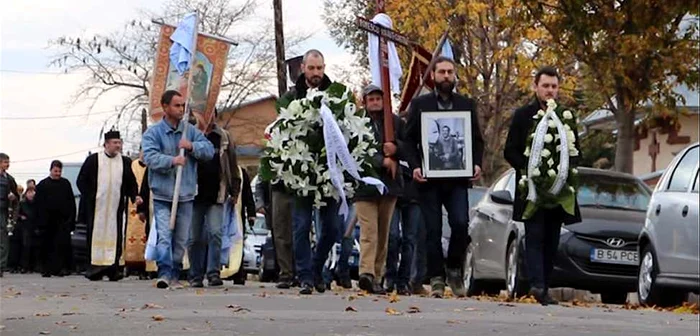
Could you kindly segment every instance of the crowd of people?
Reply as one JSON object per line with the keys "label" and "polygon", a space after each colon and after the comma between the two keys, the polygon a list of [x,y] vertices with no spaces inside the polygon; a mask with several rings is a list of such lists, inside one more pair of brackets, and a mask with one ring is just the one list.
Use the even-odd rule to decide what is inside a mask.
{"label": "crowd of people", "polygon": [[[353,288],[348,263],[353,247],[355,224],[360,226],[359,288],[375,295],[395,290],[399,295],[426,294],[442,298],[448,285],[455,296],[465,297],[464,264],[468,243],[468,192],[474,182],[480,178],[484,147],[475,100],[456,93],[456,65],[450,58],[439,57],[431,70],[435,91],[414,98],[407,113],[384,120],[384,91],[371,84],[362,91],[362,104],[371,122],[371,130],[381,149],[374,157],[386,190],[381,194],[376,188],[360,186],[349,201],[352,213],[346,220],[339,214],[340,200],[326,199],[322,208],[314,209],[312,197],[299,196],[279,183],[275,184],[258,178],[255,187],[255,206],[243,211],[242,198],[249,179],[238,164],[232,136],[212,120],[203,133],[185,121],[185,98],[177,91],[166,91],[161,98],[164,116],[143,134],[141,157],[135,170],[130,159],[121,155],[122,142],[117,131],[105,133],[104,151],[90,155],[83,164],[76,183],[82,195],[77,219],[88,226],[89,267],[85,275],[90,280],[119,280],[123,274],[125,210],[130,202],[137,206],[137,212],[146,225],[147,235],[155,235],[152,257],[157,270],[156,288],[178,287],[185,254],[189,260],[189,285],[195,287],[223,285],[222,270],[232,266],[227,249],[228,209],[235,209],[242,222],[255,220],[255,212],[264,214],[272,234],[279,277],[278,288],[298,287],[300,294],[324,293],[334,279],[340,287]],[[16,184],[7,171],[8,157],[2,153],[0,160],[0,199],[2,203],[2,267],[6,266],[8,205],[21,197],[18,227],[28,247],[37,239],[43,241],[42,262],[34,262],[34,250],[22,250],[20,269],[31,271],[34,264],[41,264],[45,276],[62,275],[69,256],[70,236],[76,217],[73,195],[68,181],[60,177],[61,162],[51,163],[51,176],[35,186],[28,184],[23,196],[16,193]],[[471,130],[464,130],[464,137],[471,137],[473,172],[472,177],[428,178],[423,174],[421,112],[471,111]],[[533,296],[544,305],[556,303],[548,293],[548,279],[557,242],[549,234],[564,221],[573,223],[578,218],[564,218],[561,208],[544,209],[531,219],[522,219],[523,200],[516,193],[515,220],[525,220],[527,232],[527,260]],[[545,67],[538,72],[534,81],[536,97],[526,106],[515,113],[505,153],[508,160],[518,171],[527,166],[528,158],[522,147],[530,138],[520,129],[529,129],[537,110],[544,108],[546,99],[556,99],[560,78],[555,69]],[[303,56],[302,73],[291,90],[281,100],[302,99],[310,89],[324,91],[333,82],[325,73],[325,62],[321,52],[311,49]],[[340,244],[340,254],[332,275],[325,266],[330,252],[336,243]],[[442,236],[444,209],[451,231],[447,253],[443,253]],[[393,122],[393,136],[385,134],[384,122]],[[315,245],[310,240],[312,225],[316,230]],[[426,291],[423,283],[429,283],[430,291]]]}

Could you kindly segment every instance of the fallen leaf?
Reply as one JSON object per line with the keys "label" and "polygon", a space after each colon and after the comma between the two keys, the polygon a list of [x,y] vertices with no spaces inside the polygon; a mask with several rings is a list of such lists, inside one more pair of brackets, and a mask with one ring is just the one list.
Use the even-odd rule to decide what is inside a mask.
{"label": "fallen leaf", "polygon": [[49,331],[40,331],[39,334],[42,335],[49,335],[52,333]]}
{"label": "fallen leaf", "polygon": [[263,285],[260,285],[259,288],[263,288],[263,289],[267,287]]}
{"label": "fallen leaf", "polygon": [[411,306],[407,311],[407,313],[411,314],[420,313],[421,311],[419,307],[415,306]]}
{"label": "fallen leaf", "polygon": [[195,291],[195,294],[198,295],[202,295],[204,294],[204,290],[200,289],[199,289]]}
{"label": "fallen leaf", "polygon": [[447,320],[446,322],[449,324],[457,324],[460,322],[453,320]]}
{"label": "fallen leaf", "polygon": [[26,318],[22,317],[9,317],[4,320],[23,320]]}
{"label": "fallen leaf", "polygon": [[345,311],[348,312],[357,312],[357,309],[351,306],[349,306],[345,308]]}
{"label": "fallen leaf", "polygon": [[163,321],[166,319],[161,315],[156,315],[151,318],[155,321]]}
{"label": "fallen leaf", "polygon": [[472,307],[468,307],[468,308],[463,309],[466,311],[478,311],[478,309]]}
{"label": "fallen leaf", "polygon": [[359,297],[362,297],[367,296],[370,294],[367,291],[363,290],[357,293],[358,298]]}
{"label": "fallen leaf", "polygon": [[71,329],[75,330],[79,327],[75,325],[71,325],[70,328]]}
{"label": "fallen leaf", "polygon": [[268,297],[270,296],[266,293],[268,292],[263,292],[256,295],[257,296],[264,298]]}
{"label": "fallen leaf", "polygon": [[39,312],[41,313],[35,313],[35,316],[38,317],[46,317],[51,316],[51,313],[43,312]]}
{"label": "fallen leaf", "polygon": [[672,310],[673,313],[682,314],[696,314],[696,315],[700,313],[700,310],[697,304],[688,303],[684,303],[683,305]]}
{"label": "fallen leaf", "polygon": [[509,307],[516,307],[516,305],[509,303],[501,303],[499,304],[498,305],[498,306]]}
{"label": "fallen leaf", "polygon": [[389,302],[392,303],[396,303],[400,301],[400,299],[397,293],[397,291],[393,291],[389,296]]}
{"label": "fallen leaf", "polygon": [[463,310],[459,309],[455,309],[452,311],[456,312],[460,312]]}
{"label": "fallen leaf", "polygon": [[378,298],[375,298],[371,301],[376,302],[380,301],[379,300]]}
{"label": "fallen leaf", "polygon": [[228,305],[227,308],[231,309],[233,313],[240,312],[250,312],[250,310],[246,308],[244,308],[238,305]]}
{"label": "fallen leaf", "polygon": [[396,316],[397,315],[401,315],[402,313],[392,308],[386,308],[385,311],[388,315]]}
{"label": "fallen leaf", "polygon": [[68,312],[66,313],[62,313],[62,316],[71,316],[77,314],[73,312]]}
{"label": "fallen leaf", "polygon": [[533,304],[537,303],[537,300],[532,296],[524,296],[520,298],[516,301],[519,303]]}
{"label": "fallen leaf", "polygon": [[576,300],[575,298],[572,302],[572,305],[578,307],[590,307],[590,304]]}
{"label": "fallen leaf", "polygon": [[140,309],[161,309],[164,307],[153,303],[147,303]]}
{"label": "fallen leaf", "polygon": [[347,301],[353,301],[357,299],[355,296],[350,295],[347,299],[349,300]]}

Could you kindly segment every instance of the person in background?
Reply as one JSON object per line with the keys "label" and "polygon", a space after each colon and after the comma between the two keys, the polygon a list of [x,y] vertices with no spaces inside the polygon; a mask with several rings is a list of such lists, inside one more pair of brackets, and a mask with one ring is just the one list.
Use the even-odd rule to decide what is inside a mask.
{"label": "person in background", "polygon": [[7,265],[10,250],[9,241],[8,222],[9,216],[15,214],[10,214],[10,205],[19,202],[20,196],[17,192],[17,184],[15,180],[7,171],[10,165],[10,159],[8,155],[4,153],[0,153],[0,277],[2,277]]}
{"label": "person in background", "polygon": [[22,236],[21,269],[21,273],[30,273],[35,271],[35,267],[38,265],[37,240],[38,236],[36,234],[36,220],[35,199],[36,191],[35,186],[29,185],[20,204],[19,213],[19,227],[21,227]]}
{"label": "person in background", "polygon": [[28,191],[30,188],[35,190],[36,188],[36,181],[33,179],[28,179],[26,182],[26,187]]}
{"label": "person in background", "polygon": [[22,239],[23,235],[23,227],[19,224],[20,220],[18,214],[21,202],[24,198],[24,189],[21,185],[17,185],[17,194],[20,195],[19,199],[15,201],[12,207],[14,219],[13,218],[14,225],[12,232],[9,236],[10,248],[8,259],[7,267],[10,272],[14,274],[22,272],[21,262],[23,247],[23,243]]}
{"label": "person in background", "polygon": [[55,159],[50,166],[50,176],[42,180],[36,187],[36,202],[37,226],[40,230],[41,242],[42,277],[61,276],[69,275],[67,261],[71,243],[71,233],[75,228],[76,210],[74,193],[70,182],[62,176],[63,163]]}

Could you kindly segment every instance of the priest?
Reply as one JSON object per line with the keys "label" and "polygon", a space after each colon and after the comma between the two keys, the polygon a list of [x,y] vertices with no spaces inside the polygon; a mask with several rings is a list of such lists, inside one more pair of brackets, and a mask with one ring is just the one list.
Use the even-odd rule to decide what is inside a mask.
{"label": "priest", "polygon": [[87,225],[87,243],[89,247],[90,266],[85,274],[90,281],[100,281],[104,276],[108,276],[110,281],[119,281],[122,277],[121,269],[124,264],[123,254],[124,246],[124,222],[127,206],[127,198],[138,205],[143,202],[138,195],[138,188],[136,180],[131,168],[131,160],[121,155],[122,141],[118,131],[110,131],[105,134],[104,151],[88,156],[81,168],[77,180],[77,186],[81,193],[81,201],[80,220]]}

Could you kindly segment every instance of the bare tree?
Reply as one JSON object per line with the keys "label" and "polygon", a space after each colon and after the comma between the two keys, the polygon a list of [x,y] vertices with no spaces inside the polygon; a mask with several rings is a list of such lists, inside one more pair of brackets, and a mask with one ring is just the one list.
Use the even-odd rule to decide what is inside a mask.
{"label": "bare tree", "polygon": [[[153,66],[160,30],[158,26],[150,22],[153,18],[175,25],[184,14],[197,10],[200,18],[200,31],[229,38],[239,43],[229,53],[228,66],[224,74],[218,108],[231,108],[243,102],[252,95],[267,93],[276,86],[274,37],[272,23],[252,24],[258,7],[257,0],[245,0],[234,3],[230,0],[170,0],[159,13],[142,11],[120,29],[111,33],[86,36],[65,36],[49,41],[49,45],[57,51],[49,65],[63,69],[64,73],[81,72],[90,75],[73,97],[73,103],[88,101],[91,108],[108,93],[117,91],[129,97],[115,108],[115,114],[104,123],[101,133],[108,127],[115,125],[126,133],[124,140],[138,142],[140,136],[142,109],[147,107]],[[295,33],[286,40],[288,51],[309,38],[308,34]]]}

